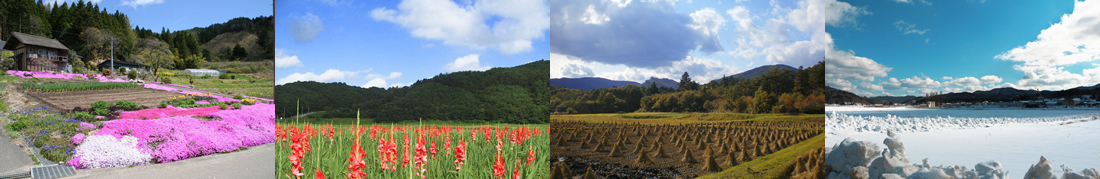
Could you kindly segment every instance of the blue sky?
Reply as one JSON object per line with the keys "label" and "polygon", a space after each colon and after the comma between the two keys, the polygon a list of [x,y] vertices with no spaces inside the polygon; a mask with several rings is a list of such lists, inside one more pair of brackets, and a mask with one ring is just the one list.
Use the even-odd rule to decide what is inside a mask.
{"label": "blue sky", "polygon": [[851,9],[842,14],[845,18],[825,28],[836,42],[827,55],[827,84],[832,87],[852,92],[864,96],[891,96],[910,95],[921,96],[929,92],[968,92],[1005,87],[1013,87],[1018,89],[1059,90],[1082,86],[1092,86],[1100,82],[1100,32],[1096,28],[1100,23],[1097,19],[1100,14],[1100,4],[1097,0],[1085,1],[1047,1],[953,0],[949,1],[927,0],[876,0],[872,1],[844,1]]}
{"label": "blue sky", "polygon": [[[162,26],[173,31],[190,29],[196,27],[206,27],[215,23],[222,23],[237,17],[245,17],[252,18],[260,16],[271,16],[273,12],[271,7],[272,3],[270,0],[234,0],[230,1],[220,0],[92,0],[93,3],[98,4],[101,9],[106,9],[110,13],[117,11],[128,15],[132,26],[150,29],[159,34]],[[45,0],[44,3],[58,2],[62,3],[67,2],[74,3],[80,0]]]}
{"label": "blue sky", "polygon": [[442,0],[367,1],[330,0],[304,1],[276,1],[276,84],[282,84],[298,81],[341,82],[354,86],[384,88],[410,85],[418,80],[456,71],[482,71],[494,67],[510,67],[548,58],[549,51],[545,33],[549,25],[545,1],[531,0],[458,1]]}
{"label": "blue sky", "polygon": [[554,25],[549,30],[551,70],[551,78],[601,77],[616,80],[642,82],[652,77],[673,79],[678,81],[684,72],[688,72],[694,81],[703,83],[765,65],[784,64],[796,67],[802,66],[809,67],[822,60],[832,40],[824,30],[824,10],[830,1],[814,0],[730,0],[723,1],[681,0],[633,1],[629,0],[562,0],[551,2],[551,20]]}

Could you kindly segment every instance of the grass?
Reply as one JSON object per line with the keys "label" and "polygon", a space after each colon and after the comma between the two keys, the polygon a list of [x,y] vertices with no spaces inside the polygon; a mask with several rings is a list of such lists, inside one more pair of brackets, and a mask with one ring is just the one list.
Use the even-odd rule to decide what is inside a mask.
{"label": "grass", "polygon": [[779,151],[733,167],[724,170],[720,172],[697,177],[701,179],[720,178],[779,178],[787,175],[785,173],[789,163],[796,160],[798,156],[808,153],[813,152],[824,144],[824,135],[822,134]]}
{"label": "grass", "polygon": [[[242,95],[271,99],[274,95],[274,79],[266,78],[252,78],[249,74],[243,75],[237,74],[239,78],[233,79],[218,79],[218,76],[212,76],[208,79],[204,79],[200,76],[194,78],[194,87],[197,88],[213,92],[217,92],[229,94],[244,94]],[[190,86],[191,84],[186,76],[182,75],[184,72],[180,70],[162,70],[162,71],[176,74],[176,76],[171,77],[172,83],[185,86]]]}
{"label": "grass", "polygon": [[746,120],[754,121],[769,122],[824,122],[825,114],[757,114],[735,113],[681,113],[659,112],[644,112],[642,113],[608,114],[583,114],[561,115],[551,115],[551,120],[565,120],[578,121],[601,122],[640,123],[649,124],[686,124],[699,123],[720,122]]}
{"label": "grass", "polygon": [[91,90],[110,89],[135,88],[142,88],[142,85],[137,85],[132,83],[124,82],[80,82],[76,83],[24,83],[24,89],[33,89],[37,91],[44,92],[52,92],[75,91]]}

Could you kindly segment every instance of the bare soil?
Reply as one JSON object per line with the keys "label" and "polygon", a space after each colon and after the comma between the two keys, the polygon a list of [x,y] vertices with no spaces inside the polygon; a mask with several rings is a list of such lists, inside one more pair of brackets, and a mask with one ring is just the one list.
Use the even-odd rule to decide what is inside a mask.
{"label": "bare soil", "polygon": [[64,110],[70,110],[76,107],[89,108],[91,104],[97,101],[103,101],[112,104],[118,101],[122,100],[134,102],[140,105],[150,107],[159,105],[161,101],[165,101],[170,97],[182,95],[178,93],[160,90],[143,88],[132,88],[129,89],[93,90],[81,91],[59,92],[26,92],[27,96],[37,100],[51,109]]}

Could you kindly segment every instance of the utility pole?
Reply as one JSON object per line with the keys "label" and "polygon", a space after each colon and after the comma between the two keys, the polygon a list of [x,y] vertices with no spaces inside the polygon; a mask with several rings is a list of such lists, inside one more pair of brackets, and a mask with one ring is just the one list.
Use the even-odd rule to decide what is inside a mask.
{"label": "utility pole", "polygon": [[111,62],[110,73],[111,78],[114,78],[115,71],[114,67],[113,50],[114,39],[112,36],[109,41],[110,41],[111,45],[111,51],[110,58]]}

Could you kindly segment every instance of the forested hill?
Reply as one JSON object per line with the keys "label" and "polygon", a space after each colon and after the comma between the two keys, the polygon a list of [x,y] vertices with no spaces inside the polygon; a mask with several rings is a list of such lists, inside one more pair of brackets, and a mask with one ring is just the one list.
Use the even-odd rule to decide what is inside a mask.
{"label": "forested hill", "polygon": [[261,16],[253,18],[244,17],[229,19],[223,23],[215,23],[208,26],[189,29],[166,29],[162,27],[151,27],[130,23],[129,16],[116,10],[112,13],[90,1],[51,3],[29,0],[0,0],[0,40],[8,41],[12,32],[19,32],[58,40],[84,61],[74,61],[74,70],[80,72],[87,68],[94,68],[95,64],[111,57],[124,61],[137,62],[161,68],[195,68],[205,61],[225,61],[238,60],[249,61],[274,59],[274,49],[273,16]]}
{"label": "forested hill", "polygon": [[549,61],[541,60],[514,67],[506,68],[493,68],[484,72],[468,71],[441,74],[431,78],[420,80],[409,86],[385,89],[375,87],[369,88],[362,88],[340,83],[297,82],[275,86],[275,100],[280,102],[276,104],[276,114],[281,117],[294,116],[296,103],[300,103],[304,112],[309,111],[324,111],[319,114],[325,117],[354,117],[357,109],[362,110],[362,117],[374,118],[377,122],[392,122],[404,120],[444,120],[470,122],[543,123],[549,122],[549,105],[548,101],[550,92],[549,77]]}

